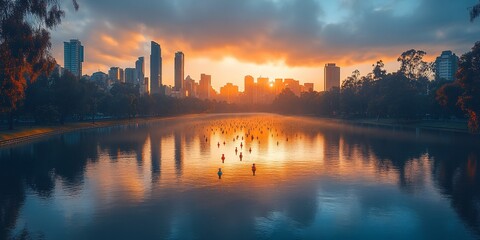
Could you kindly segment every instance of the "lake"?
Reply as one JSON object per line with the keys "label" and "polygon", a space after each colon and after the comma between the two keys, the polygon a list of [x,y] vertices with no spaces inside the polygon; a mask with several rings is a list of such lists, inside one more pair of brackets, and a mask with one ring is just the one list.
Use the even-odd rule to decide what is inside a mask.
{"label": "lake", "polygon": [[[154,121],[146,123],[78,131],[0,149],[0,239],[275,239],[478,239],[480,234],[480,150],[478,138],[454,133],[392,128],[378,128],[347,125],[332,120],[265,114],[220,114],[216,115],[191,115]],[[220,180],[217,173],[220,167],[223,173]],[[254,163],[256,167],[255,177],[251,169]]]}

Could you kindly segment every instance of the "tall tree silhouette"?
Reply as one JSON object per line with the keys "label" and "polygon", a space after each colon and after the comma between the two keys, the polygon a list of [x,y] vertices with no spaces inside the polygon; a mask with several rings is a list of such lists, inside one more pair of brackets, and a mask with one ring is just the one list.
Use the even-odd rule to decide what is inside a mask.
{"label": "tall tree silhouette", "polygon": [[[17,108],[20,101],[24,98],[27,85],[35,80],[42,72],[50,72],[53,68],[54,60],[48,51],[51,45],[50,40],[50,34],[49,30],[61,23],[64,12],[61,8],[58,0],[0,0],[0,107],[0,113],[9,113],[9,128],[13,129],[13,113]],[[79,9],[76,0],[73,0],[74,8]]]}
{"label": "tall tree silhouette", "polygon": [[469,117],[469,121],[468,125],[471,132],[479,133],[480,129],[480,58],[480,41],[476,42],[471,51],[465,54],[461,57],[458,70],[456,76],[458,82],[463,89],[463,94],[460,96],[458,101],[463,111],[467,112]]}
{"label": "tall tree silhouette", "polygon": [[473,22],[476,18],[480,16],[480,2],[475,5],[471,7],[473,8],[470,9],[470,21]]}

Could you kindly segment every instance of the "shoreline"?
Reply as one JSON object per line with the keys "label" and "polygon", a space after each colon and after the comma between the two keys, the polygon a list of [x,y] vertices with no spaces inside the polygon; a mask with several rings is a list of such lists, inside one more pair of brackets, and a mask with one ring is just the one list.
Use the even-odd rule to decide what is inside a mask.
{"label": "shoreline", "polygon": [[177,116],[168,116],[150,117],[146,117],[127,119],[119,119],[99,120],[94,123],[90,122],[73,122],[62,125],[44,126],[40,125],[36,126],[24,126],[15,128],[14,130],[0,131],[0,148],[43,138],[71,132],[106,127],[119,126],[131,124],[145,123],[177,117],[185,116],[187,115],[181,115]]}
{"label": "shoreline", "polygon": [[341,119],[340,121],[343,123],[355,125],[360,126],[372,127],[385,128],[395,128],[415,130],[439,131],[446,132],[450,132],[466,134],[470,134],[467,125],[467,121],[461,121],[427,120],[421,120],[415,121],[408,123],[409,122],[402,123],[395,120],[387,119],[378,119],[380,120],[372,119],[361,119],[347,120]]}
{"label": "shoreline", "polygon": [[[145,123],[179,117],[201,115],[205,114],[185,114],[187,115],[170,116],[148,117],[115,120],[99,120],[94,123],[88,122],[74,122],[63,125],[45,126],[34,126],[18,127],[13,130],[8,130],[4,132],[0,132],[0,147],[3,147],[30,141],[46,137],[72,132],[82,130],[131,124]],[[452,121],[430,120],[421,120],[410,123],[399,123],[398,121],[389,119],[351,119],[329,118],[307,115],[302,115],[306,117],[312,117],[316,119],[322,119],[352,125],[363,127],[393,128],[408,129],[414,129],[451,132],[469,134],[466,121]],[[293,116],[291,115],[283,115],[286,116]]]}

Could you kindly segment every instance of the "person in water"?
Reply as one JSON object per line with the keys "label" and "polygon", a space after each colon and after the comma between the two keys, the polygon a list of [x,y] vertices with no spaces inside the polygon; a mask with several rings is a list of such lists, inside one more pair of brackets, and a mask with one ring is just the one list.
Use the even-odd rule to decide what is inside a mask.
{"label": "person in water", "polygon": [[240,160],[241,162],[243,157],[243,156],[241,151],[239,156]]}
{"label": "person in water", "polygon": [[222,163],[224,163],[225,157],[223,153],[221,159],[222,159]]}
{"label": "person in water", "polygon": [[223,173],[221,169],[222,168],[219,168],[217,173],[219,178],[220,180]]}
{"label": "person in water", "polygon": [[253,176],[255,176],[256,168],[255,164],[254,162],[251,169],[252,169]]}

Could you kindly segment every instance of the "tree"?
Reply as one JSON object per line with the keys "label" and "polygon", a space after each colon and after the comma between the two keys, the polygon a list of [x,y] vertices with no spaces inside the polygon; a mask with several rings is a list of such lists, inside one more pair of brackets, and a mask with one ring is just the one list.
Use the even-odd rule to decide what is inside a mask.
{"label": "tree", "polygon": [[95,116],[97,115],[99,103],[101,102],[104,97],[103,93],[95,83],[87,80],[82,79],[81,82],[85,87],[85,95],[86,93],[85,100],[85,113],[90,115],[93,125],[95,122]]}
{"label": "tree", "polygon": [[454,82],[450,83],[447,83],[442,85],[436,92],[436,99],[439,105],[442,106],[446,116],[449,117],[453,115],[459,117],[461,116],[461,110],[458,106],[458,102],[459,98],[462,94],[462,89],[458,83],[459,82]]}
{"label": "tree", "polygon": [[360,108],[359,94],[361,89],[361,81],[360,72],[357,70],[353,71],[351,76],[347,77],[343,82],[341,88],[341,98],[340,107],[343,113],[348,114],[355,114],[359,112]]}
{"label": "tree", "polygon": [[474,133],[478,133],[480,124],[480,55],[480,41],[476,42],[471,51],[462,55],[461,60],[460,58],[459,68],[456,75],[457,81],[463,90],[463,94],[460,96],[458,101],[461,108],[464,111],[468,114],[469,118],[468,126],[470,131]]}
{"label": "tree", "polygon": [[57,107],[54,103],[54,94],[52,86],[54,82],[53,81],[58,78],[58,74],[54,74],[48,78],[44,73],[34,83],[30,84],[26,91],[25,96],[25,102],[23,108],[28,115],[32,115],[36,123],[50,124],[58,121],[59,115]]}
{"label": "tree", "polygon": [[[19,0],[0,0],[0,106],[0,113],[9,113],[9,129],[13,129],[13,113],[17,108],[20,101],[24,99],[26,87],[29,83],[34,82],[41,73],[49,72],[53,69],[54,59],[49,55],[50,41],[50,30],[61,22],[64,12],[61,8],[58,0],[37,0],[33,1]],[[73,0],[75,8],[78,9],[78,4]]]}
{"label": "tree", "polygon": [[401,63],[399,71],[401,73],[408,78],[411,79],[428,78],[432,73],[432,69],[431,64],[427,63],[428,62],[423,61],[423,57],[427,54],[424,51],[412,49],[402,53],[400,57],[396,60]]}
{"label": "tree", "polygon": [[298,113],[300,109],[299,108],[299,98],[288,88],[286,88],[277,96],[272,104],[275,110],[276,110],[282,113]]}
{"label": "tree", "polygon": [[68,117],[75,113],[80,113],[84,101],[85,91],[84,87],[80,83],[78,79],[70,72],[67,71],[60,77],[55,78],[53,86],[54,97],[54,101],[60,115],[59,118],[61,124],[63,125],[67,117]]}
{"label": "tree", "polygon": [[380,60],[375,64],[373,65],[374,69],[372,71],[374,79],[379,79],[385,76],[386,74],[386,70],[383,68],[385,67],[383,62],[384,61]]}
{"label": "tree", "polygon": [[110,106],[110,110],[113,115],[119,117],[134,117],[138,113],[137,105],[138,107],[139,89],[130,84],[121,83],[117,83],[112,86],[110,91],[111,97]]}
{"label": "tree", "polygon": [[475,5],[471,7],[470,12],[470,21],[473,22],[476,18],[480,16],[480,2]]}

